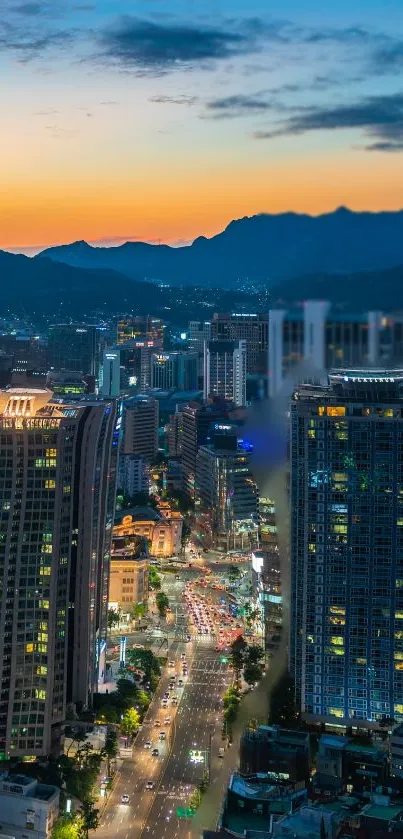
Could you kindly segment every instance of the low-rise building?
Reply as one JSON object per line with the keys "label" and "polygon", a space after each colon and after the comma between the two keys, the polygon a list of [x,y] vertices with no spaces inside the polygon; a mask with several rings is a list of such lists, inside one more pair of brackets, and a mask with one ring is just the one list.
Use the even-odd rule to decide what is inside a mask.
{"label": "low-rise building", "polygon": [[229,831],[232,836],[252,836],[267,837],[271,836],[275,822],[286,814],[293,812],[307,801],[307,793],[302,784],[300,789],[292,784],[273,784],[265,778],[257,778],[251,783],[235,772],[230,779],[220,820],[220,827]]}
{"label": "low-rise building", "polygon": [[147,540],[143,537],[132,536],[127,547],[118,547],[116,540],[112,544],[110,563],[109,596],[109,608],[119,609],[123,613],[129,613],[134,605],[148,601],[149,559]]}
{"label": "low-rise building", "polygon": [[183,517],[179,512],[171,510],[169,504],[156,511],[151,507],[139,507],[119,512],[115,520],[112,537],[112,559],[114,553],[121,548],[130,549],[132,537],[142,536],[147,540],[150,557],[163,558],[177,555],[181,547]]}
{"label": "low-rise building", "polygon": [[263,776],[268,780],[279,783],[294,782],[307,782],[310,775],[311,764],[310,743],[309,733],[305,731],[284,729],[277,726],[270,726],[262,725],[255,730],[247,729],[242,736],[240,747],[240,771],[243,776]]}
{"label": "low-rise building", "polygon": [[330,790],[334,793],[345,790],[359,792],[371,792],[378,787],[384,786],[388,777],[388,757],[387,752],[369,742],[365,743],[343,736],[325,734],[320,738],[316,762],[316,773],[313,779],[313,792],[319,795],[326,790]]}
{"label": "low-rise building", "polygon": [[51,835],[56,820],[59,814],[59,805],[60,791],[58,787],[39,783],[35,779],[22,775],[7,773],[1,773],[0,778],[0,811],[1,833],[16,839],[48,839]]}

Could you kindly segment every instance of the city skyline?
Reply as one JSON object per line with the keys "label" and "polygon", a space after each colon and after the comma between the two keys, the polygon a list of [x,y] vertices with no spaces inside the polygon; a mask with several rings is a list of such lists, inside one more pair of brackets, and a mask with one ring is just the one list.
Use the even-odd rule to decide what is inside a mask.
{"label": "city skyline", "polygon": [[175,0],[167,13],[157,1],[137,3],[135,14],[128,0],[121,1],[117,15],[113,3],[15,3],[8,0],[0,30],[2,53],[0,64],[8,84],[0,94],[4,124],[1,143],[3,164],[0,247],[26,250],[79,239],[113,244],[127,240],[162,241],[175,244],[218,232],[233,218],[260,212],[298,211],[319,214],[342,204],[357,210],[398,209],[401,205],[403,174],[399,154],[403,149],[403,98],[398,84],[403,50],[398,35],[403,13],[397,2],[338,3],[336,11],[311,0],[302,7],[293,0],[272,4],[269,15],[262,0],[202,4],[204,9]]}

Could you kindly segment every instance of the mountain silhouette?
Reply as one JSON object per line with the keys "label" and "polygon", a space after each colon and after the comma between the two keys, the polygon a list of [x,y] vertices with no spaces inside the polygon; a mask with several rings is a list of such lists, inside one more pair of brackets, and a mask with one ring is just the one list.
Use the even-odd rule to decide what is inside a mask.
{"label": "mountain silhouette", "polygon": [[191,287],[180,291],[176,288],[160,288],[150,283],[134,281],[116,271],[84,269],[56,262],[46,258],[37,259],[0,251],[0,306],[3,313],[25,314],[35,323],[46,321],[62,321],[67,318],[83,318],[92,315],[102,315],[111,318],[115,315],[133,311],[137,314],[152,314],[174,324],[185,326],[188,320],[209,318],[214,311],[228,311],[234,305],[239,308],[252,301],[257,310],[261,300],[253,295],[227,291],[222,289],[208,291]]}
{"label": "mountain silhouette", "polygon": [[129,242],[117,247],[94,247],[82,241],[45,250],[36,259],[48,258],[74,267],[115,270],[137,281],[161,282],[173,285],[230,289],[255,284],[271,288],[282,282],[306,275],[327,273],[338,274],[387,269],[403,263],[403,211],[374,213],[367,212],[357,213],[341,206],[334,212],[315,217],[293,213],[275,215],[263,214],[232,221],[221,233],[209,239],[203,236],[196,239],[191,246],[174,247],[136,242]]}

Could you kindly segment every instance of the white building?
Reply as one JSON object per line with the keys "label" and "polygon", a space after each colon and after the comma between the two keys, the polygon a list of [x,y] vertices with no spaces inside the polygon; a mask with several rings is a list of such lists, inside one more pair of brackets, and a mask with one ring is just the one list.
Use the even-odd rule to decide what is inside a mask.
{"label": "white building", "polygon": [[204,349],[204,399],[215,396],[231,401],[238,407],[246,405],[246,340],[218,340],[205,342]]}
{"label": "white building", "polygon": [[2,834],[10,836],[14,839],[47,839],[51,836],[54,824],[59,815],[59,805],[60,791],[57,787],[43,784],[27,776],[5,773],[0,775],[0,817]]}
{"label": "white building", "polygon": [[131,454],[121,454],[119,461],[119,487],[127,496],[132,497],[139,493],[149,494],[150,486],[150,469],[148,460],[144,456]]}

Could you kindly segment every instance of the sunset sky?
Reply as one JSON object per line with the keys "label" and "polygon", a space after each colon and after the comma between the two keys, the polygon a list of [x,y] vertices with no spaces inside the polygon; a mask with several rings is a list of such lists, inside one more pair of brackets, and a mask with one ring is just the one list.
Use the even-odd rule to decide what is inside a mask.
{"label": "sunset sky", "polygon": [[172,0],[51,0],[45,2],[2,0],[0,26],[0,247],[23,250],[80,239],[111,243],[133,239],[178,243],[220,231],[231,219],[260,212],[300,211],[316,214],[344,204],[354,209],[395,209],[403,207],[403,0]]}

